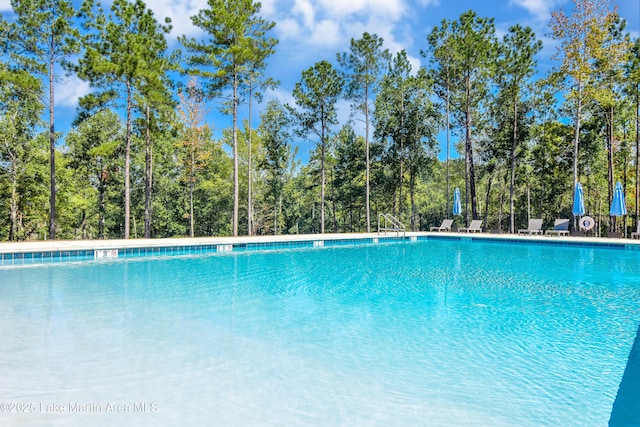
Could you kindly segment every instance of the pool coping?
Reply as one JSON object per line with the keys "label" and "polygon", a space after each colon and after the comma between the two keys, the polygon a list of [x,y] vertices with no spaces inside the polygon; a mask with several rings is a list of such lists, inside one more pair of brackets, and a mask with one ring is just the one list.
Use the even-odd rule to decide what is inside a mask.
{"label": "pool coping", "polygon": [[[386,238],[397,237],[396,233],[373,233],[342,233],[273,235],[227,237],[164,238],[85,240],[47,240],[12,242],[0,242],[0,253],[13,253],[59,251],[84,250],[96,250],[118,248],[131,248],[181,246],[265,243],[280,242],[302,242],[320,240],[336,240]],[[421,237],[444,238],[458,240],[492,240],[528,242],[542,242],[560,244],[576,244],[616,246],[640,245],[640,239],[591,237],[560,237],[556,236],[478,233],[442,232],[405,232],[406,238],[415,237]]]}
{"label": "pool coping", "polygon": [[91,240],[66,240],[15,242],[0,242],[0,266],[49,263],[53,262],[80,261],[107,258],[120,258],[167,255],[184,255],[251,250],[279,249],[375,243],[406,241],[439,240],[493,242],[521,244],[538,244],[558,246],[574,246],[640,250],[640,240],[617,238],[538,236],[507,234],[444,232],[410,232],[402,233],[388,232],[386,233],[340,233],[262,236],[218,237],[138,239]]}

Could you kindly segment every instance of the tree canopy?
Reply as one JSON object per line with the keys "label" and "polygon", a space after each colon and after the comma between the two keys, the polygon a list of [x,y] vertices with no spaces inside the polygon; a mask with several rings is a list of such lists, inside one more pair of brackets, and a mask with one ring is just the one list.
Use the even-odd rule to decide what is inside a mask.
{"label": "tree canopy", "polygon": [[[171,19],[159,22],[143,0],[113,0],[106,11],[97,0],[85,0],[76,11],[68,1],[12,1],[13,15],[0,20],[0,239],[9,240],[274,234],[372,231],[380,213],[393,213],[412,230],[425,230],[452,216],[460,227],[481,218],[484,228],[508,233],[524,226],[530,217],[542,217],[548,225],[557,217],[570,217],[575,183],[583,184],[587,213],[598,218],[598,235],[622,229],[628,232],[634,221],[615,222],[607,213],[616,180],[624,185],[631,219],[638,221],[640,187],[640,41],[626,32],[625,23],[611,1],[573,0],[570,9],[553,11],[548,34],[557,42],[556,68],[543,72],[538,65],[542,42],[532,29],[516,24],[499,36],[493,20],[470,10],[433,28],[421,42],[424,64],[420,66],[401,46],[391,51],[379,35],[365,31],[333,55],[306,65],[293,89],[276,91],[278,67],[267,67],[278,45],[273,22],[263,19],[259,1],[210,0],[190,19],[200,31],[197,35],[178,35],[180,50],[170,50]],[[66,73],[89,84],[91,92],[80,99],[71,129],[63,134],[54,124],[54,84]],[[450,205],[454,188],[460,189],[465,201],[462,215],[454,216]],[[230,124],[212,122],[213,108],[230,117]],[[302,165],[296,157],[300,150],[309,152],[309,162]],[[267,100],[254,119],[253,100]]]}

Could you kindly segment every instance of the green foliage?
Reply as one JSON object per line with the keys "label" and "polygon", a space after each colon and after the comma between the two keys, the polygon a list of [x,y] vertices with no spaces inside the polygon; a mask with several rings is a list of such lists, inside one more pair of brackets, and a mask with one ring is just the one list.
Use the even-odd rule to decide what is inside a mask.
{"label": "green foliage", "polygon": [[[542,47],[542,42],[536,39],[535,35],[529,27],[524,28],[517,25],[510,28],[499,47],[499,58],[496,70],[496,81],[498,88],[497,99],[492,109],[496,124],[493,134],[496,147],[486,150],[487,153],[494,153],[494,158],[504,158],[509,165],[510,172],[509,185],[509,207],[510,219],[509,232],[516,233],[515,208],[517,158],[518,150],[526,140],[528,135],[528,113],[532,110],[531,97],[531,85],[529,80],[535,72],[536,64],[535,56]],[[508,156],[499,153],[503,151],[508,152]]]}
{"label": "green foliage", "polygon": [[80,32],[72,23],[76,13],[71,2],[66,1],[36,0],[13,0],[11,4],[16,17],[15,22],[7,23],[0,16],[0,37],[3,41],[0,45],[0,50],[7,52],[10,59],[19,69],[38,77],[48,90],[42,93],[42,103],[49,113],[49,155],[50,169],[49,180],[50,184],[49,203],[50,212],[49,219],[49,238],[54,239],[56,232],[56,157],[55,108],[54,84],[58,79],[58,66],[69,69],[69,59],[80,52]]}
{"label": "green foliage", "polygon": [[39,117],[42,111],[42,104],[36,101],[40,90],[40,82],[22,70],[10,70],[6,65],[0,62],[0,73],[3,77],[3,83],[0,87],[0,206],[3,213],[0,217],[0,231],[2,239],[15,240],[45,237],[47,213],[46,186],[48,182],[46,170],[46,142],[36,134],[35,130],[40,124]]}
{"label": "green foliage", "polygon": [[89,105],[95,105],[94,99],[104,100],[105,95],[110,94],[124,100],[126,108],[126,119],[124,171],[124,238],[128,238],[130,233],[130,182],[133,106],[136,92],[149,101],[155,96],[162,96],[162,83],[166,81],[163,73],[170,69],[164,56],[167,45],[165,35],[171,31],[170,20],[161,25],[155,19],[152,12],[142,0],[136,0],[131,3],[127,0],[114,0],[111,7],[111,13],[106,16],[99,4],[91,0],[85,0],[81,8],[83,15],[86,34],[84,38],[85,54],[79,61],[77,72],[80,77],[89,81],[93,87],[102,89],[102,93],[91,98]]}
{"label": "green foliage", "polygon": [[207,92],[212,96],[217,95],[220,90],[247,80],[250,72],[264,68],[266,58],[273,53],[277,40],[266,35],[276,24],[258,17],[262,5],[252,0],[207,0],[208,8],[200,10],[197,14],[191,17],[193,24],[204,31],[206,38],[202,41],[184,36],[178,38],[190,54],[187,58],[188,72],[203,77],[207,84]]}
{"label": "green foliage", "polygon": [[337,124],[337,113],[336,104],[342,91],[345,82],[329,62],[323,60],[302,72],[302,80],[295,85],[293,95],[299,110],[289,107],[298,124],[297,133],[303,136],[314,134],[319,138],[317,148],[319,149],[320,161],[320,232],[324,234],[325,222],[325,187],[326,183],[325,158],[328,150],[329,136],[331,126]]}
{"label": "green foliage", "polygon": [[118,174],[124,163],[122,144],[125,136],[124,128],[117,114],[111,110],[103,110],[83,121],[67,136],[66,141],[68,150],[66,158],[68,169],[74,172],[67,180],[71,188],[65,190],[69,198],[66,215],[71,228],[66,233],[68,238],[95,238],[118,237],[122,231],[119,226],[121,219],[112,217],[114,212],[122,215],[119,202],[121,179]]}
{"label": "green foliage", "polygon": [[387,49],[382,50],[383,39],[375,34],[365,32],[360,40],[351,39],[349,53],[342,53],[337,55],[338,62],[345,68],[344,77],[346,81],[346,97],[354,102],[351,109],[363,113],[365,125],[365,193],[366,231],[370,231],[371,220],[370,215],[370,130],[370,119],[372,111],[372,101],[379,91],[379,83],[391,59],[391,55]]}
{"label": "green foliage", "polygon": [[[541,44],[531,30],[515,24],[498,43],[493,22],[470,11],[433,29],[426,39],[429,67],[412,70],[410,58],[403,49],[392,59],[379,36],[365,33],[337,55],[340,71],[323,59],[304,71],[292,94],[297,105],[287,107],[272,99],[261,112],[259,126],[254,131],[250,100],[277,82],[264,71],[278,41],[267,36],[275,24],[259,18],[260,4],[252,1],[211,0],[192,20],[204,32],[196,38],[179,37],[187,52],[184,72],[202,76],[202,83],[177,87],[170,78],[181,58],[167,52],[166,36],[171,28],[169,20],[160,25],[141,0],[113,0],[107,13],[93,0],[82,4],[83,40],[79,40],[74,11],[67,2],[14,1],[14,22],[0,20],[0,240],[44,239],[51,230],[51,208],[57,205],[55,231],[60,239],[138,237],[153,237],[304,233],[368,231],[377,213],[394,212],[412,229],[425,230],[451,216],[449,200],[456,186],[472,205],[465,210],[484,219],[485,229],[515,230],[524,226],[530,216],[542,217],[548,225],[557,217],[570,217],[573,190],[572,165],[585,190],[587,213],[597,217],[598,233],[609,230],[607,189],[618,179],[628,190],[628,207],[638,209],[637,195],[639,186],[640,106],[640,41],[631,44],[622,21],[607,3],[577,0],[571,16],[556,11],[551,29],[560,44],[563,66],[534,81]],[[78,53],[81,41],[84,49],[74,70],[92,85],[93,92],[82,98],[72,129],[62,141],[52,126],[43,133],[42,113],[53,108],[50,76],[46,58],[55,51],[56,72]],[[222,98],[222,111],[232,114],[233,122],[216,141],[205,103],[214,97]],[[340,123],[337,107],[342,96],[351,102],[352,115],[364,124]],[[300,165],[296,159],[298,136],[313,142],[308,165]],[[437,161],[440,128],[447,130],[447,160]],[[462,158],[450,159],[450,123]],[[248,98],[250,116],[238,128],[239,107]],[[54,34],[54,47],[44,45],[45,34]],[[64,19],[46,20],[63,10]],[[466,225],[465,218],[457,217],[456,226]],[[374,125],[373,138],[369,140],[370,121]]]}
{"label": "green foliage", "polygon": [[[267,217],[263,223],[263,232],[268,233],[272,230],[275,235],[284,229],[283,220],[282,204],[285,193],[285,187],[294,171],[295,165],[295,153],[291,148],[288,126],[290,119],[286,109],[278,100],[272,100],[268,104],[261,117],[259,132],[264,148],[264,156],[258,163],[258,167],[265,173],[265,201],[269,207],[266,211],[271,211],[271,222]],[[278,217],[282,218],[279,224]]]}
{"label": "green foliage", "polygon": [[200,10],[198,14],[191,18],[194,25],[202,29],[208,38],[202,42],[185,36],[180,37],[180,41],[190,53],[186,61],[191,68],[187,71],[205,78],[209,96],[218,96],[224,88],[232,88],[232,96],[223,105],[223,111],[231,112],[233,120],[232,147],[234,171],[234,198],[232,224],[234,237],[238,234],[239,182],[237,129],[238,107],[240,100],[240,91],[247,86],[252,86],[266,65],[264,60],[273,53],[277,40],[266,35],[274,27],[275,23],[266,21],[258,16],[261,6],[259,2],[255,3],[251,0],[208,0],[208,8]]}
{"label": "green foliage", "polygon": [[415,223],[415,204],[414,195],[416,179],[430,165],[430,160],[436,156],[436,136],[439,126],[439,116],[430,99],[432,93],[430,81],[423,69],[414,77],[405,51],[401,51],[395,57],[388,73],[381,82],[381,91],[376,100],[375,121],[376,130],[375,135],[383,145],[384,149],[382,160],[387,169],[385,175],[393,183],[389,186],[394,189],[394,200],[391,206],[393,214],[402,217],[406,203],[403,197],[406,175],[408,179],[411,210],[409,219],[413,227]]}
{"label": "green foliage", "polygon": [[[464,13],[455,21],[443,21],[440,27],[435,27],[428,39],[434,59],[439,65],[439,70],[434,75],[440,96],[445,96],[452,106],[452,111],[457,127],[464,132],[464,155],[466,162],[466,187],[469,191],[469,198],[471,202],[471,214],[474,219],[478,216],[477,205],[474,145],[474,134],[483,133],[483,112],[489,92],[489,85],[497,59],[497,44],[493,19],[479,17],[471,10]],[[469,211],[465,206],[465,212]]]}
{"label": "green foliage", "polygon": [[365,204],[366,186],[365,177],[366,173],[365,154],[366,146],[364,138],[358,136],[350,125],[345,125],[336,136],[334,153],[335,159],[333,184],[336,194],[335,200],[338,206],[338,214],[339,230],[345,232],[361,232],[366,230],[366,219]]}
{"label": "green foliage", "polygon": [[[611,77],[611,65],[621,61],[625,53],[625,44],[615,40],[617,31],[621,29],[612,0],[572,0],[573,4],[572,14],[568,14],[562,9],[552,13],[551,28],[551,36],[560,43],[556,57],[562,60],[560,71],[568,86],[567,98],[573,111],[574,123],[574,140],[573,175],[574,185],[579,181],[579,159],[580,133],[585,107],[598,98],[606,104],[610,104],[610,88],[603,91],[596,77],[597,65],[606,76]],[[609,160],[611,165],[612,154],[610,146]],[[613,168],[609,166],[610,182]]]}

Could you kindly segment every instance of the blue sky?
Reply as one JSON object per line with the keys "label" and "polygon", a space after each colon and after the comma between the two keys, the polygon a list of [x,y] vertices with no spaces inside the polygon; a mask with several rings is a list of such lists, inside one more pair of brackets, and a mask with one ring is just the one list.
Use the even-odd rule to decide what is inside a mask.
{"label": "blue sky", "polygon": [[[426,49],[426,35],[444,19],[456,20],[462,12],[472,9],[480,16],[494,18],[498,37],[502,36],[510,26],[518,23],[532,28],[545,45],[538,58],[541,72],[545,72],[556,64],[550,58],[556,50],[555,44],[547,35],[551,12],[561,7],[571,8],[571,0],[329,0],[263,0],[261,16],[276,23],[273,34],[279,41],[276,52],[269,60],[267,74],[281,81],[280,87],[266,94],[264,105],[269,98],[277,98],[284,102],[292,103],[291,92],[296,82],[300,80],[301,72],[320,60],[326,59],[335,63],[336,53],[346,51],[351,38],[359,38],[365,31],[378,34],[385,40],[385,47],[394,53],[406,48],[415,69],[426,63],[419,50]],[[178,48],[177,37],[183,34],[198,37],[198,29],[192,26],[190,17],[206,6],[206,0],[150,0],[146,2],[160,20],[166,16],[172,17],[174,27],[169,39],[171,48]],[[58,129],[65,132],[73,118],[78,98],[91,90],[86,83],[71,77],[67,81],[59,83],[56,96]],[[616,4],[622,17],[627,20],[627,30],[635,37],[639,36],[640,0],[617,0]],[[213,128],[220,129],[230,126],[230,119],[218,114],[212,114]],[[345,122],[349,114],[348,101],[343,101],[340,106],[340,118]],[[300,156],[305,161],[313,144],[301,143]],[[9,0],[0,0],[0,12],[6,15],[11,9]],[[257,124],[257,112],[253,118]]]}

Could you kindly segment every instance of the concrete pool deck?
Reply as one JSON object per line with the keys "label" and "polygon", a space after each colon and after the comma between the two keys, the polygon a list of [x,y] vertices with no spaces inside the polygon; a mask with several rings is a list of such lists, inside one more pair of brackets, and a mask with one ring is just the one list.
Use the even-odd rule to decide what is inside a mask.
{"label": "concrete pool deck", "polygon": [[[395,231],[386,233],[333,233],[319,234],[222,237],[172,238],[93,240],[70,240],[7,242],[0,242],[0,254],[11,254],[45,252],[80,251],[87,251],[113,249],[149,248],[215,245],[231,245],[280,243],[289,242],[296,243],[329,240],[350,240],[392,238],[396,237]],[[558,244],[583,244],[599,246],[614,246],[640,248],[640,239],[620,238],[537,236],[510,234],[471,233],[447,232],[406,232],[400,233],[399,237],[436,238],[442,238],[480,240],[496,240],[530,242],[542,242]]]}

